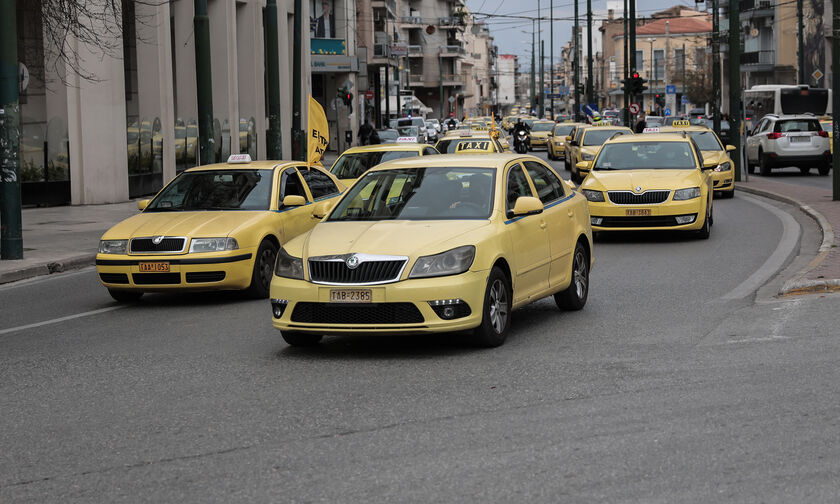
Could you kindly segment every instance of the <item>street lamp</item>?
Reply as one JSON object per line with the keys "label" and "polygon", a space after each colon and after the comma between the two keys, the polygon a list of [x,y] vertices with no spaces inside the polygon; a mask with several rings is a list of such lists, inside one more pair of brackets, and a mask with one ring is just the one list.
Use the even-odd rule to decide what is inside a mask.
{"label": "street lamp", "polygon": [[654,85],[654,81],[656,81],[656,67],[654,57],[654,53],[653,44],[656,40],[656,38],[647,37],[647,40],[650,44],[650,56],[651,66],[653,70],[651,74],[653,78],[651,79],[650,92],[650,100],[651,104],[650,111],[653,112],[654,108],[654,90],[653,92]]}

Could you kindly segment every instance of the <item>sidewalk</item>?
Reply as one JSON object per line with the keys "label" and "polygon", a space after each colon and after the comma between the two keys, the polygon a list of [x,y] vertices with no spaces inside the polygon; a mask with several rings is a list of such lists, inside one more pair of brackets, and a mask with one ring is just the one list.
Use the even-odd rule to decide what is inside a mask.
{"label": "sidewalk", "polygon": [[765,178],[749,177],[749,182],[737,182],[735,187],[739,190],[786,202],[798,207],[804,212],[816,220],[823,233],[823,240],[816,258],[793,278],[787,281],[782,288],[780,294],[787,295],[829,291],[840,291],[840,238],[836,233],[840,233],[840,201],[832,201],[832,194],[831,190],[769,180]]}

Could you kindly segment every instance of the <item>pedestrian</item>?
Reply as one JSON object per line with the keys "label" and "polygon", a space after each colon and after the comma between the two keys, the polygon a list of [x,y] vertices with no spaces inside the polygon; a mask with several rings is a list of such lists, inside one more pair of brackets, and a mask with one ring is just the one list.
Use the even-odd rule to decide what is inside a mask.
{"label": "pedestrian", "polygon": [[635,133],[643,133],[646,126],[644,113],[640,113],[638,122],[636,124],[635,129]]}
{"label": "pedestrian", "polygon": [[370,136],[374,129],[369,120],[366,120],[359,129],[359,139],[360,145],[368,145],[369,143]]}
{"label": "pedestrian", "polygon": [[377,130],[371,127],[371,131],[368,138],[368,145],[376,145],[381,143],[381,140],[378,134]]}

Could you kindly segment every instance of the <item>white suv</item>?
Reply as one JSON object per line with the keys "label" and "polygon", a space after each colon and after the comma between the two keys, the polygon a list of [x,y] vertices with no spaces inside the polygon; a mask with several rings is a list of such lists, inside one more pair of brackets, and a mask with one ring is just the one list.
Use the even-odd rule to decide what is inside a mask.
{"label": "white suv", "polygon": [[782,115],[768,114],[762,118],[746,139],[747,173],[753,173],[756,165],[760,166],[760,173],[764,176],[769,175],[772,168],[794,166],[798,167],[803,174],[807,174],[812,167],[816,167],[821,175],[828,175],[832,162],[828,133],[822,130],[818,118],[811,114],[795,115]]}

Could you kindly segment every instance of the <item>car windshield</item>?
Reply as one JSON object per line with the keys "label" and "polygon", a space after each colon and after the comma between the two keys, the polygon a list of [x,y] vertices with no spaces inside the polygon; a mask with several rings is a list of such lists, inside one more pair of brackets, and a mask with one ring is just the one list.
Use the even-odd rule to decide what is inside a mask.
{"label": "car windshield", "polygon": [[335,163],[330,170],[337,178],[341,179],[358,178],[365,172],[372,167],[384,162],[409,157],[415,157],[419,155],[416,150],[406,150],[404,151],[382,151],[362,152],[346,154],[342,155]]}
{"label": "car windshield", "polygon": [[418,127],[414,126],[406,126],[404,127],[398,127],[397,131],[398,131],[399,136],[406,137],[416,137],[419,135],[419,131]]}
{"label": "car windshield", "polygon": [[696,143],[699,148],[703,151],[719,151],[724,149],[716,137],[713,131],[700,131],[698,132],[690,132],[689,134]]}
{"label": "car windshield", "polygon": [[397,131],[392,129],[386,130],[379,130],[377,133],[381,140],[396,140],[399,136]]}
{"label": "car windshield", "polygon": [[571,133],[574,128],[574,125],[559,125],[555,126],[554,133],[555,136],[567,136]]}
{"label": "car windshield", "polygon": [[273,169],[238,170],[215,170],[183,172],[160,192],[147,207],[146,212],[174,211],[223,210],[269,210],[272,189]]}
{"label": "car windshield", "polygon": [[331,221],[423,220],[474,219],[488,219],[492,211],[495,170],[487,168],[437,167],[433,168],[409,168],[369,172],[356,183],[340,201],[327,220]]}
{"label": "car windshield", "polygon": [[587,131],[583,139],[583,146],[597,146],[602,144],[617,134],[622,135],[627,132],[623,130],[605,129],[594,128]]}
{"label": "car windshield", "polygon": [[685,141],[674,141],[672,142],[650,142],[618,143],[606,144],[602,147],[593,167],[594,170],[627,170],[650,169],[696,169],[697,165],[689,143]]}
{"label": "car windshield", "polygon": [[489,138],[458,138],[456,139],[446,139],[442,140],[436,145],[436,149],[442,154],[450,154],[464,150],[473,150],[486,151],[491,150],[491,144]]}
{"label": "car windshield", "polygon": [[554,125],[554,123],[534,123],[532,130],[533,132],[550,131],[551,131]]}
{"label": "car windshield", "polygon": [[529,128],[532,128],[535,121],[535,119],[527,119],[523,121]]}

